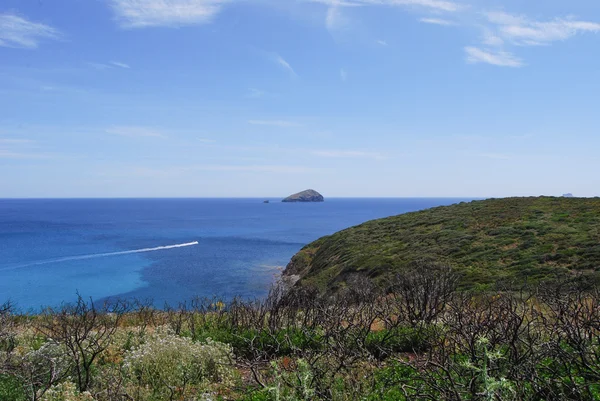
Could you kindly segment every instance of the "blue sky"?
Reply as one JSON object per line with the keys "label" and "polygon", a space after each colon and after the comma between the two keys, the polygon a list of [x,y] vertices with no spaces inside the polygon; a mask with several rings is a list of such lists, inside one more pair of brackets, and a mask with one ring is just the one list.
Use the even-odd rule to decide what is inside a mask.
{"label": "blue sky", "polygon": [[210,197],[281,196],[311,187],[328,196],[467,196],[560,195],[568,191],[583,196],[600,196],[600,111],[600,8],[596,0],[495,1],[489,0],[3,0],[0,6],[0,197]]}

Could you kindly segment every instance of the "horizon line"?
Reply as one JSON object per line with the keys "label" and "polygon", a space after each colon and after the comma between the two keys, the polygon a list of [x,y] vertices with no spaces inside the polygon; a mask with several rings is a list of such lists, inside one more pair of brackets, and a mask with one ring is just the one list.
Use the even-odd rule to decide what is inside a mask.
{"label": "horizon line", "polygon": [[[212,199],[216,200],[243,199],[271,200],[284,199],[287,197],[285,196],[198,196],[151,197],[121,196],[116,196],[114,197],[0,197],[0,200],[180,200],[207,200]],[[545,195],[517,195],[495,196],[401,196],[330,196],[325,198],[325,200],[330,199],[470,199],[474,200],[491,199],[514,198],[543,197],[554,197],[561,198],[565,195]],[[600,195],[594,196],[573,196],[576,198],[598,198]]]}

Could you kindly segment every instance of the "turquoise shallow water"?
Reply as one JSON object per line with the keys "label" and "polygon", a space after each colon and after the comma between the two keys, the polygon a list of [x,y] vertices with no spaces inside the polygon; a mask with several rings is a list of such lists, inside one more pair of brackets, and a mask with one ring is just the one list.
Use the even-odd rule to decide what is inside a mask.
{"label": "turquoise shallow water", "polygon": [[78,293],[98,300],[117,297],[152,299],[157,306],[163,306],[165,302],[172,304],[198,296],[224,296],[261,297],[292,256],[304,245],[320,237],[372,219],[468,200],[432,198],[426,199],[405,198],[401,199],[329,199],[323,203],[295,204],[281,203],[278,198],[265,205],[262,199],[168,199],[0,200],[0,302],[9,299],[25,310],[72,301]]}

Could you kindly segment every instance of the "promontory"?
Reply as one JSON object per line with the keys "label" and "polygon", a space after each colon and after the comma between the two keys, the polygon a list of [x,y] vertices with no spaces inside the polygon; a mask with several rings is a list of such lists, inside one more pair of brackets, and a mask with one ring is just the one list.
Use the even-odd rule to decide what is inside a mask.
{"label": "promontory", "polygon": [[300,277],[297,286],[312,286],[328,292],[344,287],[348,280],[359,275],[382,285],[407,270],[438,265],[448,266],[459,275],[461,287],[467,289],[488,289],[500,284],[504,287],[520,288],[522,285],[574,279],[589,283],[600,283],[600,198],[560,198],[541,197],[494,199],[445,206],[368,222],[322,238],[308,245],[295,255],[285,270],[284,275]]}
{"label": "promontory", "polygon": [[283,202],[323,202],[324,200],[323,196],[315,190],[309,189],[304,191],[291,195],[286,198],[281,201]]}

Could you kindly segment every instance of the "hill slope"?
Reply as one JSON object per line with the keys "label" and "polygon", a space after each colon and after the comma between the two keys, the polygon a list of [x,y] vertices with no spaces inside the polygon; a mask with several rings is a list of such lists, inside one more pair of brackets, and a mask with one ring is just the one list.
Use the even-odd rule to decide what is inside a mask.
{"label": "hill slope", "polygon": [[344,281],[353,274],[362,274],[381,282],[417,260],[430,260],[450,265],[462,274],[462,287],[485,286],[500,281],[520,283],[571,275],[579,271],[597,281],[600,276],[600,199],[539,197],[495,199],[452,205],[371,221],[320,239],[308,245],[292,258],[283,274],[301,276],[298,285],[315,285],[323,289],[334,289],[344,285]]}

